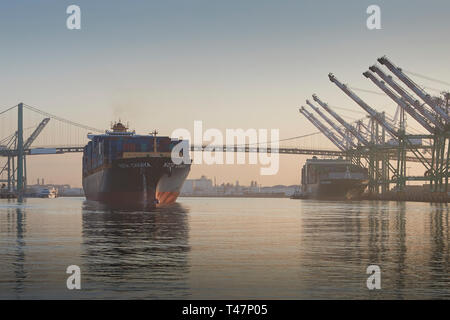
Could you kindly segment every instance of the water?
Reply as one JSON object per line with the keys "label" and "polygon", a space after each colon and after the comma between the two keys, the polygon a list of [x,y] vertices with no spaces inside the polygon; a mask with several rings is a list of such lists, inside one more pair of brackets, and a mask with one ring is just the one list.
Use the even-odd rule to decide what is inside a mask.
{"label": "water", "polygon": [[[357,298],[377,299],[450,298],[449,210],[448,206],[422,203],[370,202],[336,202],[278,199],[180,198],[177,206],[153,212],[120,212],[107,210],[82,198],[59,198],[55,199],[29,199],[22,205],[0,199],[0,299],[72,298],[91,299],[109,298],[182,299],[319,299],[352,299]],[[81,290],[67,290],[66,285],[66,267],[77,264],[81,269]],[[381,267],[381,290],[368,290],[366,269],[371,263]]]}

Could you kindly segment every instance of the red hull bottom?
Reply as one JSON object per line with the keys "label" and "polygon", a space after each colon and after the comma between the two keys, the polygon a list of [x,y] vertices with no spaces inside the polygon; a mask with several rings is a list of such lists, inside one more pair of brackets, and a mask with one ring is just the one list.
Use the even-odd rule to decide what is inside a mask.
{"label": "red hull bottom", "polygon": [[163,207],[174,203],[177,199],[179,195],[179,192],[156,192],[156,194],[153,192],[147,192],[147,194],[143,194],[142,192],[105,192],[103,193],[97,193],[96,196],[88,196],[86,200],[98,201],[114,207],[133,208],[150,208]]}
{"label": "red hull bottom", "polygon": [[179,195],[179,192],[156,192],[156,198],[158,201],[157,207],[158,205],[158,207],[172,204],[173,203],[176,201]]}

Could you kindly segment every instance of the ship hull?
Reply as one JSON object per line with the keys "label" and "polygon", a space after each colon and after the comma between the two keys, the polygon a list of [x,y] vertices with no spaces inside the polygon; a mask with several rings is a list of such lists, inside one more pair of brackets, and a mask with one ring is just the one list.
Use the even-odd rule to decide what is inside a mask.
{"label": "ship hull", "polygon": [[352,179],[336,179],[334,180],[329,180],[321,181],[320,183],[307,185],[305,191],[306,198],[314,199],[333,200],[343,200],[360,199],[368,183],[368,180]]}
{"label": "ship hull", "polygon": [[115,160],[111,165],[101,167],[87,174],[83,178],[83,187],[87,200],[98,201],[109,205],[113,207],[126,208],[151,208],[169,205],[175,202],[180,192],[180,190],[190,170],[190,164],[185,164],[175,165],[170,158],[132,158]]}

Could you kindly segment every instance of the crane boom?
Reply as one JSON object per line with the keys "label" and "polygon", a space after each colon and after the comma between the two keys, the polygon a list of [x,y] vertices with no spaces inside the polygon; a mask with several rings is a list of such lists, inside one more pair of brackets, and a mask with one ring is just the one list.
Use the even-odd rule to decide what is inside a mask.
{"label": "crane boom", "polygon": [[430,125],[422,115],[418,113],[402,98],[396,94],[389,88],[385,84],[384,82],[377,79],[375,75],[371,71],[367,71],[362,74],[367,78],[368,78],[383,91],[395,102],[400,106],[427,130],[431,133],[435,132],[434,131],[434,127]]}
{"label": "crane boom", "polygon": [[379,62],[384,65],[393,73],[415,93],[427,104],[446,121],[449,122],[450,120],[450,116],[438,105],[434,102],[429,94],[422,89],[411,79],[402,71],[402,69],[394,65],[388,58],[384,56],[378,59],[378,63]]}
{"label": "crane boom", "polygon": [[352,140],[343,132],[339,126],[324,114],[319,108],[314,105],[308,100],[306,100],[306,103],[318,114],[341,136],[348,142],[350,146],[355,147],[357,147],[356,146]]}
{"label": "crane boom", "polygon": [[416,100],[398,84],[394,81],[392,77],[385,74],[381,69],[376,66],[372,66],[368,68],[372,71],[376,73],[387,83],[398,93],[412,106],[418,110],[424,117],[428,122],[433,124],[441,130],[444,130],[442,126],[437,120],[433,114],[428,110],[417,100]]}
{"label": "crane boom", "polygon": [[303,107],[302,106],[299,110],[309,121],[331,141],[342,151],[345,151],[345,147],[344,147],[339,139],[329,130],[316,118]]}
{"label": "crane boom", "polygon": [[361,142],[365,146],[369,145],[369,141],[366,140],[353,126],[348,123],[328,106],[329,105],[323,102],[322,102],[318,96],[314,94],[313,97],[314,101],[316,101],[320,105],[331,115],[342,125],[357,138],[357,140]]}
{"label": "crane boom", "polygon": [[386,121],[382,115],[375,110],[366,103],[345,85],[340,82],[331,72],[329,76],[330,81],[334,83],[345,93],[360,106],[376,120],[381,126],[385,128],[390,135],[394,138],[398,138],[398,132],[388,123]]}
{"label": "crane boom", "polygon": [[24,150],[28,149],[35,140],[39,135],[48,123],[50,120],[50,118],[44,118],[41,122],[36,128],[26,141],[23,146]]}

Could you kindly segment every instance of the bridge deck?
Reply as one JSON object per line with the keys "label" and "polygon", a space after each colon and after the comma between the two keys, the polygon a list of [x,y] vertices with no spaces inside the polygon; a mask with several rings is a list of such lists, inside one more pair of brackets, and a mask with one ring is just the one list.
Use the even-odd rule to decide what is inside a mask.
{"label": "bridge deck", "polygon": [[[280,147],[276,149],[268,148],[244,146],[199,146],[191,145],[189,150],[198,152],[205,151],[212,151],[216,150],[222,152],[243,152],[247,153],[252,152],[262,152],[283,154],[298,155],[334,156],[345,156],[347,153],[343,151],[326,149],[291,148],[285,147]],[[76,153],[83,152],[84,146],[76,145],[78,146],[66,146],[39,148],[33,148],[24,150],[26,155],[53,154]],[[387,146],[383,148],[387,151],[393,149],[389,159],[396,160],[397,158],[397,152],[396,154],[397,147],[393,146]],[[0,150],[0,156],[16,156],[18,151],[12,150]],[[406,159],[409,162],[419,162],[419,159],[413,156],[407,156]],[[353,153],[363,155],[365,154],[365,150],[352,150]],[[423,149],[429,148],[428,146],[424,146]]]}

